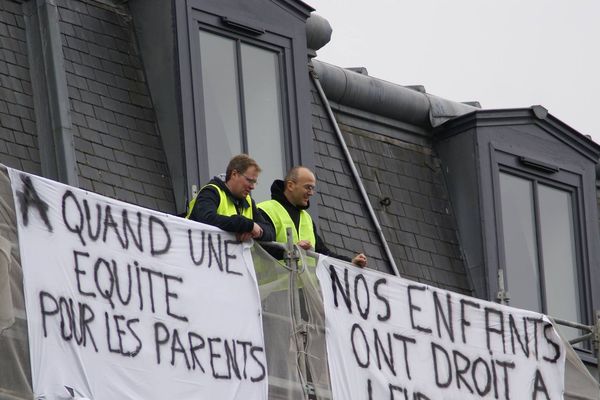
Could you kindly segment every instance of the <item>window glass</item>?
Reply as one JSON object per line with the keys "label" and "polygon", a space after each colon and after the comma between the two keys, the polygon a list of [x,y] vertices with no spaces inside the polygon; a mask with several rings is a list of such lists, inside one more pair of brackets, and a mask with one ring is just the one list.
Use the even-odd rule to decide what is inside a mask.
{"label": "window glass", "polygon": [[210,176],[225,172],[227,161],[234,155],[242,152],[238,76],[236,70],[236,41],[200,30],[200,41],[203,95],[206,126],[207,153]]}
{"label": "window glass", "polygon": [[[552,316],[569,320],[579,320],[580,310],[579,290],[577,282],[577,268],[573,219],[572,197],[570,192],[564,191],[541,184],[538,187],[540,217],[541,243],[544,271],[544,281],[546,293],[547,313]],[[579,332],[573,329],[563,331],[571,338],[575,337]]]}
{"label": "window glass", "polygon": [[285,161],[284,130],[279,53],[259,47],[200,30],[200,41],[203,95],[206,126],[207,157],[210,177],[224,172],[226,162],[234,155],[245,152],[255,159],[262,168],[260,183],[253,192],[253,197],[258,201],[270,199],[270,188],[272,180],[282,178],[286,167]]}
{"label": "window glass", "polygon": [[[580,321],[582,316],[575,243],[574,201],[572,192],[550,186],[534,177],[526,179],[500,171],[500,194],[502,217],[505,261],[505,279],[511,305],[542,312],[554,317],[574,321]],[[569,339],[579,336],[581,332],[576,329],[559,326],[562,333]]]}
{"label": "window glass", "polygon": [[261,183],[255,190],[253,196],[258,201],[269,199],[271,182],[275,179],[281,179],[285,169],[284,155],[282,108],[281,102],[280,73],[278,53],[242,43],[241,50],[244,102],[248,149],[249,154],[262,166]]}
{"label": "window glass", "polygon": [[510,304],[517,307],[521,307],[536,311],[542,311],[539,284],[539,274],[535,227],[535,218],[533,198],[533,187],[532,182],[506,173],[500,172],[501,205],[503,232],[505,264],[505,278],[507,289],[510,295]]}

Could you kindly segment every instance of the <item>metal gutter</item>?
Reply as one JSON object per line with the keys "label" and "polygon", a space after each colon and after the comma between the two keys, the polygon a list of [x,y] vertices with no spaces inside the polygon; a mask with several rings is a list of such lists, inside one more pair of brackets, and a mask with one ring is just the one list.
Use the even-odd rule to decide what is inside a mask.
{"label": "metal gutter", "polygon": [[313,59],[312,63],[328,99],[334,102],[414,125],[430,129],[440,125],[448,120],[480,109],[471,105],[456,102],[428,94],[421,91],[402,86]]}
{"label": "metal gutter", "polygon": [[377,217],[368,197],[360,176],[356,168],[350,153],[332,110],[327,97],[321,85],[317,71],[310,69],[310,75],[316,87],[341,146],[345,157],[350,167],[352,174],[367,208],[372,221],[375,227],[387,257],[391,265],[393,273],[397,276],[400,276],[400,274],[392,254]]}

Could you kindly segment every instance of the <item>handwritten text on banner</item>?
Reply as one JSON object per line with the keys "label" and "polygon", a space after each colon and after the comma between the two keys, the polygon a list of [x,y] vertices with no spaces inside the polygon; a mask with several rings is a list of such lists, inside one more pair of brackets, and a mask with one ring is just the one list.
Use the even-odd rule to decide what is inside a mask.
{"label": "handwritten text on banner", "polygon": [[267,371],[260,316],[260,304],[250,252],[229,234],[201,224],[134,206],[11,169],[10,174],[18,217],[19,239],[24,277],[34,393],[47,399],[74,397],[95,399],[267,399]]}
{"label": "handwritten text on banner", "polygon": [[455,399],[557,400],[563,398],[564,378],[564,350],[562,342],[548,319],[543,315],[477,299],[369,270],[362,270],[325,257],[319,263],[317,273],[323,292],[326,320],[328,357],[334,399],[383,399],[412,400]]}

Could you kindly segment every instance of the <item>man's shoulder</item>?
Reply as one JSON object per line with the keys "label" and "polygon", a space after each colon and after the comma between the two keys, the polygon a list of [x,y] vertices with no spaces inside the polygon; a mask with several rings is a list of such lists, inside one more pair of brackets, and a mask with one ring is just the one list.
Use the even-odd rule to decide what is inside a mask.
{"label": "man's shoulder", "polygon": [[198,193],[198,196],[209,196],[213,197],[216,196],[214,195],[219,196],[219,187],[211,183],[207,183],[207,184],[201,187]]}
{"label": "man's shoulder", "polygon": [[200,191],[209,190],[214,191],[223,190],[225,186],[224,182],[219,179],[216,177],[209,181],[204,185],[200,188]]}
{"label": "man's shoulder", "polygon": [[270,200],[265,200],[258,203],[257,202],[257,206],[269,206],[274,204],[272,203],[277,203],[277,201],[273,199],[268,199]]}
{"label": "man's shoulder", "polygon": [[215,185],[212,180],[200,188],[196,196],[197,200],[204,204],[207,200],[218,205],[220,202],[221,194],[218,185]]}
{"label": "man's shoulder", "polygon": [[220,177],[215,177],[201,187],[199,193],[205,192],[211,194],[215,194],[219,195],[224,194],[230,198],[230,193],[224,181],[219,178]]}
{"label": "man's shoulder", "polygon": [[310,221],[314,228],[314,222],[310,214],[306,209],[301,209],[303,210],[299,210],[299,213],[301,217],[305,218],[309,221]]}
{"label": "man's shoulder", "polygon": [[279,201],[275,199],[269,199],[271,200],[266,200],[261,202],[257,204],[257,207],[263,210],[264,211],[276,210],[280,210],[282,208],[287,211],[283,204]]}

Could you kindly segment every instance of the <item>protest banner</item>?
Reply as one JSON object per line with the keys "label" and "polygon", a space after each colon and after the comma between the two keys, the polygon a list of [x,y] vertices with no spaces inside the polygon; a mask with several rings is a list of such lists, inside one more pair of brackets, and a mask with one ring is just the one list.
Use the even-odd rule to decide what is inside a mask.
{"label": "protest banner", "polygon": [[98,400],[131,399],[266,399],[268,388],[260,303],[252,261],[248,247],[237,242],[233,235],[208,226],[135,206],[14,170],[9,170],[16,207],[28,324],[33,390],[36,398],[53,399],[77,398]]}
{"label": "protest banner", "polygon": [[334,259],[322,257],[316,270],[323,294],[326,322],[326,337],[332,389],[334,399],[460,400],[471,399],[554,400],[563,398],[565,349],[554,327],[546,316],[481,300],[370,270],[357,268]]}

